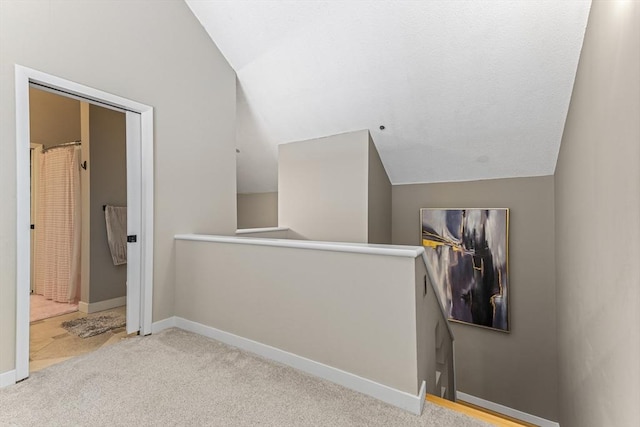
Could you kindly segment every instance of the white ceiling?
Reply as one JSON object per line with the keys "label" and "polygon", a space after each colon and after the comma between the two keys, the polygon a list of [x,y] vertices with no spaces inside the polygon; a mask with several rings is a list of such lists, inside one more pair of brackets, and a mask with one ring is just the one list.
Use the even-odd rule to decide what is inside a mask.
{"label": "white ceiling", "polygon": [[187,0],[187,3],[236,72],[238,80],[237,102],[238,191],[243,193],[277,191],[277,144],[369,128],[392,184],[453,181],[554,174],[557,157],[591,2],[583,0],[359,1],[216,1]]}

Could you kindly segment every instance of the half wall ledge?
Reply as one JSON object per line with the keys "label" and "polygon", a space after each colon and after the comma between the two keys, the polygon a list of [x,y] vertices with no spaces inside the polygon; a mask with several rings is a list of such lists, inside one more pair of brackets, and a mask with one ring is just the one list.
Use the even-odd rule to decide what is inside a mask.
{"label": "half wall ledge", "polygon": [[[195,234],[178,234],[174,236],[175,240],[210,242],[238,244],[279,247],[355,253],[416,258],[421,257],[429,276],[429,283],[432,290],[438,293],[434,280],[434,276],[422,246],[396,245],[373,244],[342,242],[335,242],[300,240],[257,237],[248,237]],[[290,231],[288,227],[272,227],[261,229],[240,229],[235,233],[240,234],[243,230],[245,234],[260,232],[283,231]],[[443,318],[447,320],[447,315],[440,299],[436,298]],[[449,334],[453,340],[454,335],[448,320],[445,324]]]}
{"label": "half wall ledge", "polygon": [[179,234],[175,236],[176,278],[175,311],[176,325],[268,357],[418,414],[423,410],[425,392],[455,399],[453,339],[442,311],[427,268],[423,264],[423,247],[194,234]]}
{"label": "half wall ledge", "polygon": [[192,234],[177,234],[174,239],[179,240],[252,245],[281,247],[339,252],[359,253],[366,254],[392,256],[416,258],[424,253],[424,248],[415,246],[370,244],[360,243],[332,242],[263,238],[239,237],[214,235]]}

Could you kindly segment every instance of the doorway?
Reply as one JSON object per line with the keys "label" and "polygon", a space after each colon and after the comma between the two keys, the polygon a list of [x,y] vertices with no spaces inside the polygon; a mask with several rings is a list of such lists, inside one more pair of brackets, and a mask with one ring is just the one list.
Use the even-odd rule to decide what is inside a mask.
{"label": "doorway", "polygon": [[126,207],[127,203],[126,144],[126,121],[124,113],[31,86],[29,93],[30,102],[31,178],[31,260],[30,333],[30,373],[115,342],[127,336],[125,329],[126,308]]}
{"label": "doorway", "polygon": [[30,179],[30,135],[29,88],[34,87],[119,112],[124,113],[126,122],[126,195],[127,217],[126,224],[127,236],[126,309],[126,329],[128,333],[139,332],[143,335],[151,334],[153,244],[153,109],[145,105],[22,66],[15,65],[16,87],[17,198],[17,311],[16,334],[16,380],[19,381],[29,376],[29,297],[31,293]]}

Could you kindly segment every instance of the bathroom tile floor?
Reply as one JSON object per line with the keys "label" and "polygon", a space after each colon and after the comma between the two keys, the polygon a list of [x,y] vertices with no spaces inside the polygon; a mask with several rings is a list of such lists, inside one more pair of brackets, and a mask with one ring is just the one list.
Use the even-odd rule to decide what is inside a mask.
{"label": "bathroom tile floor", "polygon": [[[64,321],[85,317],[85,313],[77,312],[62,315],[30,323],[30,351],[29,368],[30,372],[34,372],[76,356],[90,352],[104,346],[110,345],[128,337],[125,327],[87,338],[80,338],[66,331],[61,325]],[[108,310],[111,311],[120,311],[125,314],[126,306]]]}

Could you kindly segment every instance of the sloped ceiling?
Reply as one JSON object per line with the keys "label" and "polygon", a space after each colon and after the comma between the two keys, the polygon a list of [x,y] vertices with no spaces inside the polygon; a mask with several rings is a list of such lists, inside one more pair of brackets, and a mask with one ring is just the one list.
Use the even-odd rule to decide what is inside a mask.
{"label": "sloped ceiling", "polygon": [[235,70],[238,78],[237,103],[238,191],[243,193],[277,191],[277,144],[369,128],[392,184],[455,181],[553,174],[571,94],[591,2],[578,0],[366,1],[187,1],[188,5]]}

